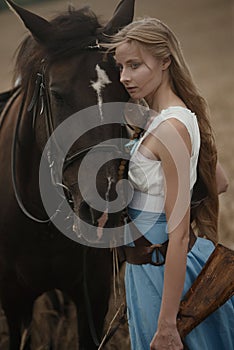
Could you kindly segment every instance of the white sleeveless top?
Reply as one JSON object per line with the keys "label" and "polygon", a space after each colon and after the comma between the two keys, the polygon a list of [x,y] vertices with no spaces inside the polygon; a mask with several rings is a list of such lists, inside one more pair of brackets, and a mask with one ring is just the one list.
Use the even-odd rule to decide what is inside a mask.
{"label": "white sleeveless top", "polygon": [[164,208],[164,179],[161,161],[148,158],[138,151],[138,149],[144,139],[148,136],[151,131],[159,126],[161,122],[171,118],[177,119],[184,124],[187,129],[190,136],[192,148],[190,162],[190,188],[191,192],[196,181],[197,175],[197,164],[200,146],[200,134],[198,125],[196,115],[187,108],[179,106],[172,106],[163,110],[162,110],[160,114],[155,118],[142,138],[136,143],[131,152],[131,157],[129,165],[129,170],[128,174],[130,182],[134,189],[133,197],[129,205],[129,207],[141,210],[153,212],[162,212]]}

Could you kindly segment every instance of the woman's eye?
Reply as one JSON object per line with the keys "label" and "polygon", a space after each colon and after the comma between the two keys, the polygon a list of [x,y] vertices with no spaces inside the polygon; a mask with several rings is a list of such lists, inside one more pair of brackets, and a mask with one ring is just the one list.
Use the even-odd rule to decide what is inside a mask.
{"label": "woman's eye", "polygon": [[[136,62],[132,62],[128,64],[128,66],[127,64],[125,68],[136,69],[142,64],[137,62]],[[122,72],[123,70],[123,66],[119,64],[116,65],[116,66],[119,71]]]}
{"label": "woman's eye", "polygon": [[137,69],[140,65],[140,63],[131,63],[131,68],[133,69]]}

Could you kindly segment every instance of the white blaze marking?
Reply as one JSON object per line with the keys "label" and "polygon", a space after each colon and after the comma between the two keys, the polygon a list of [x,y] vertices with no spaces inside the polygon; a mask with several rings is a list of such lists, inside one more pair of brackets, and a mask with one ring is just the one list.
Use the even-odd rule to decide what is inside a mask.
{"label": "white blaze marking", "polygon": [[99,109],[100,114],[101,118],[101,121],[103,121],[103,113],[102,108],[103,100],[101,92],[102,92],[103,88],[105,88],[105,86],[111,83],[110,79],[109,78],[104,70],[100,68],[100,67],[97,63],[95,70],[96,68],[97,76],[97,82],[91,81],[91,85],[94,90],[96,91]]}
{"label": "white blaze marking", "polygon": [[108,187],[105,195],[106,203],[106,204],[108,208],[109,194],[110,191],[111,185],[113,182],[113,181],[112,177],[108,176],[107,178],[108,182]]}

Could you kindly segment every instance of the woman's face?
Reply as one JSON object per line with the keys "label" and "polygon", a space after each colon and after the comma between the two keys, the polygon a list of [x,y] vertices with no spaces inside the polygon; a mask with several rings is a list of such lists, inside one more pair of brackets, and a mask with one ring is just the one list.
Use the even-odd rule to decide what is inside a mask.
{"label": "woman's face", "polygon": [[133,41],[123,43],[116,48],[115,55],[117,65],[120,70],[120,80],[123,84],[132,98],[135,99],[145,98],[147,102],[150,101],[160,87],[162,82],[162,74],[165,69],[163,65],[163,61],[152,56],[150,52],[139,45],[138,45]]}

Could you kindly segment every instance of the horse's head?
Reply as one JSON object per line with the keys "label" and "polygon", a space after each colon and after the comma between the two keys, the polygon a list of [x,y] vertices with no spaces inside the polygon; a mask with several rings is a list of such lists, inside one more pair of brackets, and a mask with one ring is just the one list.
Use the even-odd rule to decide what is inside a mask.
{"label": "horse's head", "polygon": [[[105,55],[99,44],[124,26],[132,21],[134,9],[134,0],[122,0],[118,6],[111,19],[105,26],[101,26],[95,14],[87,8],[77,10],[71,9],[66,13],[59,16],[50,22],[20,7],[9,0],[7,2],[21,18],[31,34],[23,43],[18,54],[16,71],[20,78],[23,91],[27,92],[25,97],[29,112],[33,118],[33,126],[38,147],[42,153],[46,143],[55,130],[63,126],[63,131],[52,139],[53,147],[49,150],[50,156],[54,153],[64,155],[62,185],[66,189],[76,213],[86,222],[101,227],[111,222],[115,225],[120,213],[108,215],[108,208],[103,203],[117,199],[116,186],[118,179],[118,174],[122,173],[120,162],[121,155],[118,149],[118,145],[106,144],[107,140],[122,138],[124,129],[119,117],[114,123],[107,122],[106,118],[111,109],[105,110],[105,103],[114,102],[124,102],[128,100],[128,95],[119,81],[119,73],[115,66],[113,58],[110,54]],[[93,147],[101,144],[88,157],[88,161],[83,166],[83,180],[86,175],[86,181],[77,181],[77,173],[88,151]],[[103,202],[98,208],[92,206],[93,179],[97,190],[94,196],[98,195]],[[76,124],[69,129],[66,123],[72,116],[76,116]],[[52,171],[57,172],[56,159],[49,160]],[[69,148],[64,151],[65,145],[70,137],[72,141]],[[91,172],[97,172],[95,180]],[[79,230],[77,225],[73,225],[75,230]],[[77,130],[77,138],[73,137]]]}

